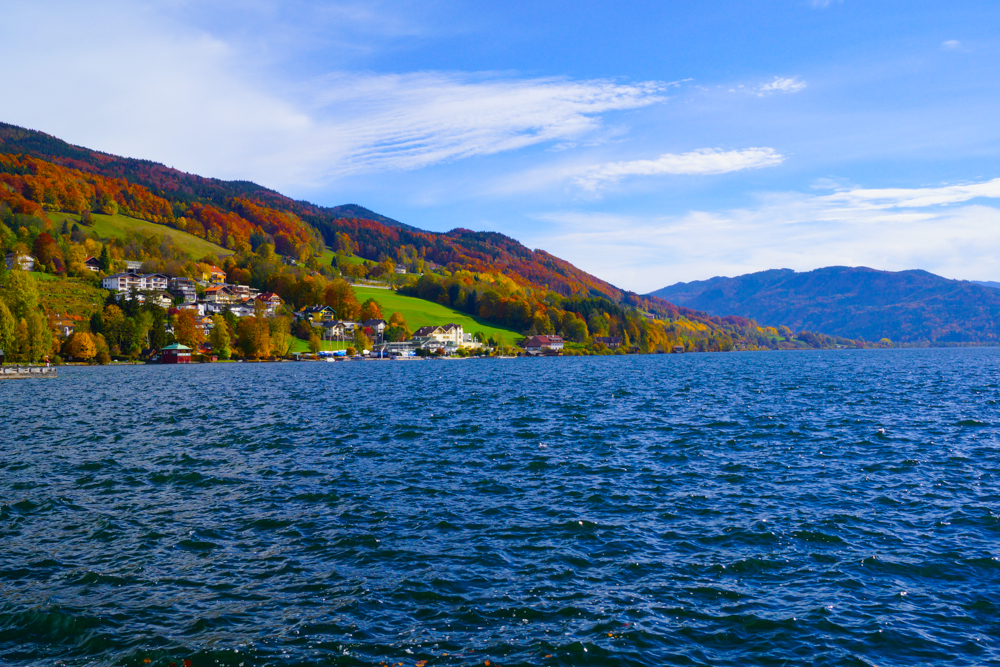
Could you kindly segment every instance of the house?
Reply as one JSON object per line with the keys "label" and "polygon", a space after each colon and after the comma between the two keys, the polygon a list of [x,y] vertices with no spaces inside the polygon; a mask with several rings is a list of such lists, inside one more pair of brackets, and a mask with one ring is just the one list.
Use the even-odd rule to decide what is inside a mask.
{"label": "house", "polygon": [[227,285],[227,286],[235,296],[242,300],[250,297],[250,287],[246,285]]}
{"label": "house", "polygon": [[162,274],[150,274],[146,275],[128,272],[111,275],[102,279],[102,288],[121,293],[147,291],[166,291],[170,280]]}
{"label": "house", "polygon": [[102,288],[121,293],[128,292],[140,291],[140,279],[138,275],[133,273],[118,273],[110,276],[107,276],[102,279]]}
{"label": "house", "polygon": [[125,263],[127,272],[135,273],[139,273],[142,269],[142,261],[130,260],[126,260]]}
{"label": "house", "polygon": [[615,336],[598,336],[594,338],[594,342],[605,345],[608,349],[617,349],[621,347],[623,338]]}
{"label": "house", "polygon": [[402,275],[407,273],[407,271],[406,267],[397,265],[394,269],[394,270],[396,274],[400,274]]}
{"label": "house", "polygon": [[177,298],[181,298],[186,303],[192,303],[197,301],[197,293],[194,281],[188,278],[182,277],[177,277],[169,279],[168,291]]}
{"label": "house", "polygon": [[363,321],[362,326],[366,329],[371,329],[372,332],[377,335],[381,335],[387,327],[387,323],[382,319],[372,319]]}
{"label": "house", "polygon": [[333,322],[336,314],[333,308],[329,306],[314,305],[304,308],[300,311],[294,314],[301,319],[309,319],[315,324],[327,322]]}
{"label": "house", "polygon": [[33,271],[36,261],[34,257],[26,253],[10,253],[5,256],[5,262],[8,270],[12,270]]}
{"label": "house", "polygon": [[564,345],[564,341],[561,337],[554,335],[535,335],[520,344],[527,353],[532,355],[558,353],[562,351]]}
{"label": "house", "polygon": [[256,313],[255,301],[252,299],[246,299],[241,302],[234,305],[230,306],[230,310],[236,317],[247,317],[252,316]]}
{"label": "house", "polygon": [[203,300],[207,303],[221,306],[232,305],[238,301],[229,286],[216,284],[205,289]]}
{"label": "house", "polygon": [[191,348],[181,344],[176,343],[160,349],[160,364],[186,364],[191,362]]}
{"label": "house", "polygon": [[95,273],[100,271],[100,263],[98,259],[92,256],[88,256],[83,263],[86,267],[86,268]]}
{"label": "house", "polygon": [[265,292],[255,295],[254,300],[258,303],[264,305],[269,315],[274,315],[283,303],[281,297],[272,292]]}
{"label": "house", "polygon": [[431,344],[436,343],[447,344],[451,344],[457,347],[462,347],[465,343],[465,336],[462,326],[452,323],[441,326],[427,326],[421,327],[413,333],[412,338],[415,341],[422,344]]}
{"label": "house", "polygon": [[202,279],[207,282],[214,283],[225,283],[226,279],[226,273],[221,269],[213,265],[208,267],[207,269],[202,271]]}

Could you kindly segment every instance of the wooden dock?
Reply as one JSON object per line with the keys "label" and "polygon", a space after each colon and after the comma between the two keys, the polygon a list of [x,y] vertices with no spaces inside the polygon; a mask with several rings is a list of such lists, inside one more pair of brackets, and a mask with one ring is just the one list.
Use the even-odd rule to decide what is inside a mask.
{"label": "wooden dock", "polygon": [[17,365],[9,366],[0,366],[0,380],[7,379],[48,378],[53,378],[57,375],[55,367],[47,366],[21,366]]}

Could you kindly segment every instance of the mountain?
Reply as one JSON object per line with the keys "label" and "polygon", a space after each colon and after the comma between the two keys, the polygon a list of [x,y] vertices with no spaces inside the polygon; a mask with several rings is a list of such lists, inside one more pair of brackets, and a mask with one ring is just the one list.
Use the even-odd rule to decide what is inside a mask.
{"label": "mountain", "polygon": [[651,294],[680,305],[712,314],[736,314],[796,330],[806,329],[844,337],[878,340],[884,337],[897,342],[1000,342],[1000,290],[968,281],[951,280],[920,270],[894,272],[838,266],[799,273],[789,269],[769,270],[731,278],[721,277],[671,285]]}
{"label": "mountain", "polygon": [[[260,291],[274,291],[296,309],[322,302],[345,315],[356,309],[342,296],[347,284],[341,278],[395,278],[397,268],[407,269],[397,281],[401,292],[444,305],[525,334],[556,333],[595,352],[609,352],[609,344],[643,352],[855,346],[857,342],[809,332],[781,336],[776,328],[759,325],[741,317],[719,317],[677,306],[655,296],[645,296],[622,290],[542,250],[533,250],[502,234],[457,228],[445,233],[423,231],[354,204],[326,208],[297,200],[248,181],[227,181],[190,174],[150,161],[116,156],[73,145],[41,132],[0,123],[0,247],[34,247],[46,271],[63,275],[87,270],[80,263],[87,252],[84,237],[96,233],[91,223],[96,214],[125,216],[177,229],[231,251],[224,260],[215,256],[200,258],[209,263],[221,263],[228,274]],[[140,260],[157,272],[196,273],[163,239],[133,238],[125,240],[99,237],[113,260]],[[61,212],[92,230],[73,232],[68,218],[56,230],[51,220]]]}

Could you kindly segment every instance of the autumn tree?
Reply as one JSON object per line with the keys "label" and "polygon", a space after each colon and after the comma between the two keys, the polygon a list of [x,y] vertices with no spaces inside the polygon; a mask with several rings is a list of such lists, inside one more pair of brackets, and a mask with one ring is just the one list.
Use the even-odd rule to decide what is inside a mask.
{"label": "autumn tree", "polygon": [[324,304],[331,307],[335,310],[338,317],[345,320],[352,320],[356,318],[360,312],[361,308],[354,294],[353,287],[343,279],[335,279],[324,289],[323,300]]}
{"label": "autumn tree", "polygon": [[15,318],[19,320],[38,309],[38,301],[39,297],[37,285],[35,280],[27,271],[15,270],[9,272],[3,292],[3,297]]}
{"label": "autumn tree", "polygon": [[231,340],[227,324],[225,319],[221,314],[217,314],[212,317],[213,326],[210,333],[209,342],[214,352],[222,359],[228,359],[232,356],[231,344]]}
{"label": "autumn tree", "polygon": [[269,356],[271,348],[270,329],[266,319],[258,316],[241,318],[237,327],[238,346],[243,354],[248,358],[256,359]]}
{"label": "autumn tree", "polygon": [[361,306],[359,318],[362,321],[382,319],[382,313],[380,304],[373,298],[368,298]]}
{"label": "autumn tree", "polygon": [[192,348],[196,348],[205,340],[204,333],[193,311],[189,310],[181,310],[174,317],[174,334],[177,341],[182,344]]}
{"label": "autumn tree", "polygon": [[88,361],[97,356],[97,346],[93,336],[85,332],[74,332],[67,340],[63,347],[63,352],[67,357],[77,359],[81,361]]}
{"label": "autumn tree", "polygon": [[0,299],[0,350],[2,350],[7,354],[13,354],[16,342],[17,322],[13,315],[4,302]]}
{"label": "autumn tree", "polygon": [[398,342],[407,340],[411,337],[411,332],[402,314],[398,312],[394,312],[390,317],[385,333],[385,339],[392,342]]}
{"label": "autumn tree", "polygon": [[268,319],[268,324],[271,346],[271,353],[277,356],[282,357],[286,356],[289,352],[292,341],[290,319],[285,317],[273,317]]}

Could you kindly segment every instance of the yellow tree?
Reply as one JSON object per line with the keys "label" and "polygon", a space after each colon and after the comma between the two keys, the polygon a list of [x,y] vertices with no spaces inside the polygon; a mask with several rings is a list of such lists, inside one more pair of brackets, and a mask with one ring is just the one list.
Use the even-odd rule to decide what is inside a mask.
{"label": "yellow tree", "polygon": [[205,339],[203,330],[197,321],[194,312],[189,310],[182,310],[175,315],[173,324],[175,337],[178,342],[192,348],[197,348]]}
{"label": "yellow tree", "polygon": [[95,340],[89,333],[83,332],[74,332],[67,340],[64,347],[65,353],[68,357],[85,361],[92,359],[97,355],[97,346]]}

